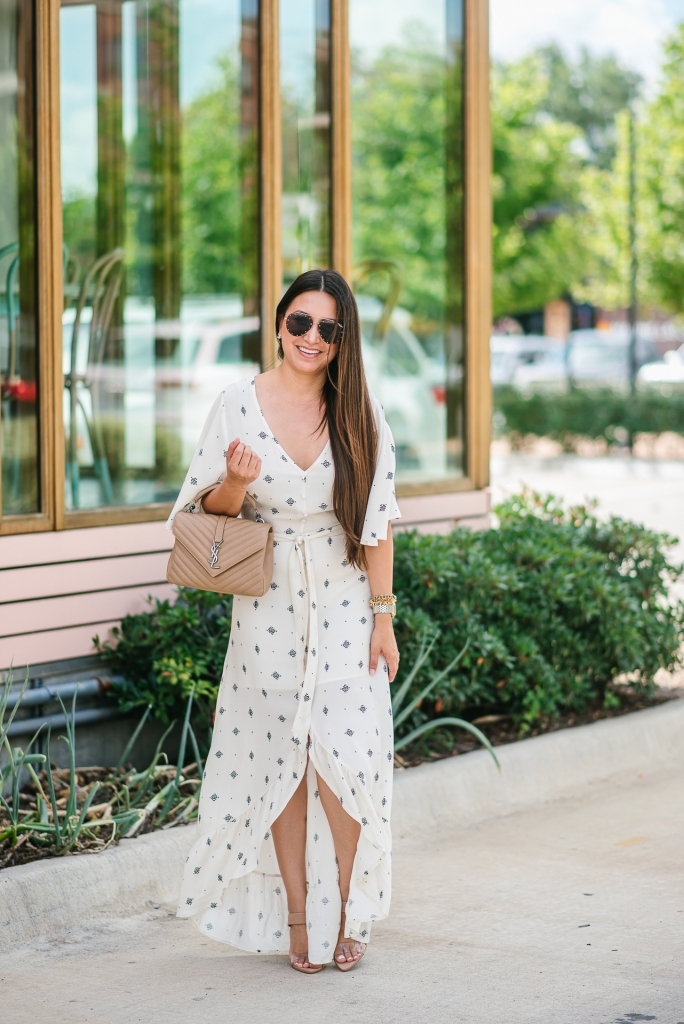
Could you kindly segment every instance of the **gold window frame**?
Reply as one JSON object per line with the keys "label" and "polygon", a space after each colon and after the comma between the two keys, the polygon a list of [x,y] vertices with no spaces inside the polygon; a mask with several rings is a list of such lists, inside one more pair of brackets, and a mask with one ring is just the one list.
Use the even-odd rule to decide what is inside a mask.
{"label": "gold window frame", "polygon": [[[59,74],[59,0],[36,0],[36,181],[39,366],[40,512],[0,517],[0,535],[160,520],[167,517],[171,504],[163,503],[66,512],[64,504],[65,460],[62,414],[62,218],[60,173]],[[397,486],[399,496],[480,490],[488,485],[491,403],[489,376],[489,341],[491,322],[491,150],[489,96],[489,0],[465,0],[465,111],[465,316],[466,346],[465,429],[466,475],[458,479]],[[261,309],[263,366],[273,365],[275,355],[273,321],[282,279],[280,248],[281,153],[279,86],[279,0],[261,0],[260,7]],[[332,73],[332,265],[349,279],[352,265],[351,224],[351,123],[348,0],[331,0]]]}

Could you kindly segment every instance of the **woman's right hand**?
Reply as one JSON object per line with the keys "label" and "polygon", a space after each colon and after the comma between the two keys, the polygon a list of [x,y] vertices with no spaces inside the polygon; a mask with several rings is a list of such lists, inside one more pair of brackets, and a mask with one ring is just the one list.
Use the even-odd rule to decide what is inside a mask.
{"label": "woman's right hand", "polygon": [[239,516],[247,488],[261,473],[261,460],[251,448],[236,438],[230,443],[226,456],[226,476],[220,485],[205,495],[201,502],[205,511],[214,514],[222,514],[234,517]]}
{"label": "woman's right hand", "polygon": [[226,457],[226,482],[235,490],[241,489],[246,490],[249,484],[253,482],[259,475],[261,471],[261,460],[251,448],[236,438],[230,443]]}

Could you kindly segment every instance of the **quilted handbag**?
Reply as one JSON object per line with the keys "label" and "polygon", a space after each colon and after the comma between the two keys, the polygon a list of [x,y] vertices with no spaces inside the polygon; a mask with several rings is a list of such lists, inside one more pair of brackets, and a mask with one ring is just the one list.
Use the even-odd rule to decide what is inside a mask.
{"label": "quilted handbag", "polygon": [[[256,522],[249,518],[239,518],[206,513],[201,508],[201,495],[192,504],[200,506],[197,512],[183,511],[176,514],[172,529],[176,539],[169,558],[166,577],[169,582],[177,585],[220,593],[262,597],[270,587],[273,570],[273,527],[269,524]],[[256,511],[256,504],[249,494],[245,496]]]}

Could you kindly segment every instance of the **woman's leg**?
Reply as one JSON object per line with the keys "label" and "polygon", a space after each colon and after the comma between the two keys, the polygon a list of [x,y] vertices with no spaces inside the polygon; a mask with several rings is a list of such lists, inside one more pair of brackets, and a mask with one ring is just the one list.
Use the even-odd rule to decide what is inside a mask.
{"label": "woman's leg", "polygon": [[[346,902],[348,898],[353,865],[356,854],[361,825],[343,809],[334,793],[317,773],[317,783],[320,798],[332,832],[339,872],[339,884],[342,901]],[[335,960],[341,962],[358,960],[362,954],[364,945],[353,940],[345,940],[345,916],[343,912],[337,947],[335,953]]]}
{"label": "woman's leg", "polygon": [[[300,913],[306,910],[307,887],[306,882],[306,835],[307,789],[306,773],[295,793],[283,811],[271,826],[271,830],[280,871],[286,891],[289,913]],[[309,964],[306,954],[308,950],[308,935],[306,925],[293,925],[290,929],[290,952],[304,954],[302,966],[318,966]]]}

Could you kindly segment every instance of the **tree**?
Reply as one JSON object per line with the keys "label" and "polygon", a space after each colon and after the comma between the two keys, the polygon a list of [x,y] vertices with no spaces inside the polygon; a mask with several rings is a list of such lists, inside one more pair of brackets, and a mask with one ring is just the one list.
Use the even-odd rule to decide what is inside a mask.
{"label": "tree", "polygon": [[659,93],[646,107],[638,137],[637,158],[637,171],[640,190],[639,218],[642,224],[641,275],[642,303],[646,296],[675,313],[684,313],[684,25],[680,25],[665,46],[665,59]]}
{"label": "tree", "polygon": [[576,63],[571,63],[557,46],[547,46],[515,63],[495,65],[492,72],[492,117],[494,156],[494,316],[528,312],[566,294],[611,305],[623,304],[627,246],[626,231],[626,182],[623,113],[638,91],[640,76],[621,66],[614,57],[592,57],[585,49]]}
{"label": "tree", "polygon": [[570,291],[591,262],[591,253],[584,240],[585,230],[581,183],[583,162],[576,145],[581,136],[579,128],[542,115],[549,86],[543,62],[537,54],[514,63],[493,65],[492,74],[493,190],[494,216],[494,315],[535,310]]}
{"label": "tree", "polygon": [[[451,89],[443,54],[420,25],[411,25],[404,45],[387,47],[375,61],[365,67],[356,58],[353,82],[353,151],[354,253],[356,262],[369,258],[401,261],[405,273],[401,302],[421,320],[441,322],[444,313],[446,272],[445,261],[447,211],[445,172],[445,133]],[[450,201],[459,202],[458,182],[450,181]],[[454,82],[459,74],[458,65],[451,66]]]}
{"label": "tree", "polygon": [[583,133],[589,160],[601,169],[610,169],[615,158],[617,147],[616,116],[636,99],[643,80],[639,74],[621,65],[613,55],[594,57],[583,47],[578,62],[571,64],[557,45],[549,45],[538,50],[548,84],[547,94],[541,108],[558,121],[576,125]]}
{"label": "tree", "polygon": [[227,56],[219,60],[220,77],[215,87],[198,96],[183,112],[182,145],[182,199],[183,293],[239,293],[241,289],[241,218],[240,115],[239,85],[236,67]]}

